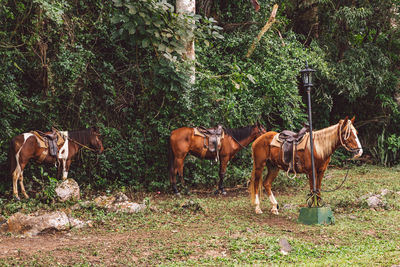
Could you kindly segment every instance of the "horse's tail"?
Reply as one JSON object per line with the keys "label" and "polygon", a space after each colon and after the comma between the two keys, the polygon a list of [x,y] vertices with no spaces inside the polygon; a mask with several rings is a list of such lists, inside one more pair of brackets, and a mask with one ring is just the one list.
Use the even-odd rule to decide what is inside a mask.
{"label": "horse's tail", "polygon": [[17,167],[17,163],[15,147],[15,138],[12,138],[9,145],[8,157],[8,161],[10,169],[10,170],[9,174],[12,179],[13,175],[13,174]]}
{"label": "horse's tail", "polygon": [[175,157],[173,152],[172,149],[171,143],[170,140],[170,136],[168,139],[168,172],[170,177],[171,177],[173,173],[173,169]]}
{"label": "horse's tail", "polygon": [[251,200],[252,204],[255,204],[256,186],[258,186],[259,197],[261,198],[262,192],[263,191],[262,188],[263,181],[261,180],[263,179],[262,174],[259,180],[258,178],[258,185],[255,185],[256,176],[255,178],[256,165],[254,153],[254,145],[256,144],[253,144],[252,147],[252,155],[253,163],[252,176],[249,185],[249,191],[251,196]]}

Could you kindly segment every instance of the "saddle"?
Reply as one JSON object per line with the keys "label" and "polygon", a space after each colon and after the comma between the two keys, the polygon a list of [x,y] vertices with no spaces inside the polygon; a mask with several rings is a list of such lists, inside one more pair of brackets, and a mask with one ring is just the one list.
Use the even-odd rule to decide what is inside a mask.
{"label": "saddle", "polygon": [[60,146],[64,143],[64,139],[63,138],[59,133],[58,131],[53,128],[51,133],[45,133],[38,131],[34,131],[30,132],[32,133],[36,136],[39,143],[40,147],[44,148],[48,148],[48,150],[44,150],[40,157],[38,161],[42,162],[47,155],[48,153],[52,156],[57,157],[58,151],[58,146]]}
{"label": "saddle", "polygon": [[52,129],[52,132],[44,135],[45,138],[47,138],[49,147],[50,155],[53,156],[57,156],[58,151],[57,140],[58,142],[58,137],[57,133],[55,129]]}
{"label": "saddle", "polygon": [[[204,148],[201,156],[203,159],[207,151],[209,151],[213,153],[216,152],[216,156],[215,160],[218,161],[219,159],[219,151],[221,147],[221,141],[224,137],[224,133],[223,126],[219,125],[213,128],[206,128],[201,126],[199,127],[195,127],[195,135],[203,136],[204,140]],[[206,141],[206,140],[208,140],[208,146]]]}
{"label": "saddle", "polygon": [[278,136],[279,141],[282,143],[283,162],[289,165],[288,172],[291,171],[296,171],[295,168],[295,158],[297,150],[297,145],[301,143],[303,140],[307,132],[309,132],[309,125],[308,123],[304,123],[304,125],[302,129],[297,133],[294,132],[289,130],[285,130],[281,132]]}

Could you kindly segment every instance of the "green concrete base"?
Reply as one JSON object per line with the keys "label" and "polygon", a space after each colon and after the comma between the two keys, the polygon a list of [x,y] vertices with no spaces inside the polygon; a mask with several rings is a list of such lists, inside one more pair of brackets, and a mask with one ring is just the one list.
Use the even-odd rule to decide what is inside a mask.
{"label": "green concrete base", "polygon": [[300,223],[309,225],[316,224],[333,224],[335,223],[335,219],[333,215],[333,213],[330,207],[314,207],[310,208],[301,208],[298,220]]}

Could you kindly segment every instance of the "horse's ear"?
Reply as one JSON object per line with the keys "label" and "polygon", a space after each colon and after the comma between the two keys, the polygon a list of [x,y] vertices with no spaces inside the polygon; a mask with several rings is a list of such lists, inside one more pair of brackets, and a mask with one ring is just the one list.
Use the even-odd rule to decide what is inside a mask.
{"label": "horse's ear", "polygon": [[344,120],[344,124],[346,124],[348,120],[348,116],[346,116]]}
{"label": "horse's ear", "polygon": [[355,116],[353,116],[352,120],[351,118],[351,123],[354,124]]}

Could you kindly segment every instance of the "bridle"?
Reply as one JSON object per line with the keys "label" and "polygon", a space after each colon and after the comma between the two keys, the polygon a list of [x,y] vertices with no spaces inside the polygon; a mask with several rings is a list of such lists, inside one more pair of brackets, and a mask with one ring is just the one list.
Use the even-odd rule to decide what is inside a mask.
{"label": "bridle", "polygon": [[[260,133],[260,135],[264,134],[262,132],[262,130],[266,131],[264,127],[261,125],[260,126],[256,126],[258,129]],[[230,135],[233,140],[241,146],[241,148],[245,148],[245,146],[244,146],[235,138],[231,135]],[[226,131],[225,127],[224,130],[225,131]],[[255,140],[257,138],[256,136]]]}
{"label": "bridle", "polygon": [[[68,140],[69,140],[73,142],[79,146],[80,146],[89,150],[96,153],[98,152],[97,147],[96,149],[90,148],[90,147],[80,143],[80,142],[77,141],[73,139],[68,136],[67,135]],[[97,133],[92,133],[92,135],[94,135],[98,137],[102,135]]]}
{"label": "bridle", "polygon": [[348,147],[346,144],[346,141],[350,138],[352,130],[351,128],[352,124],[351,120],[348,120],[348,121],[345,127],[347,126],[346,130],[345,131],[343,138],[342,135],[342,131],[344,123],[342,123],[339,127],[339,138],[342,146],[348,151],[352,153],[358,152],[360,149],[361,148],[356,148],[356,149]]}

